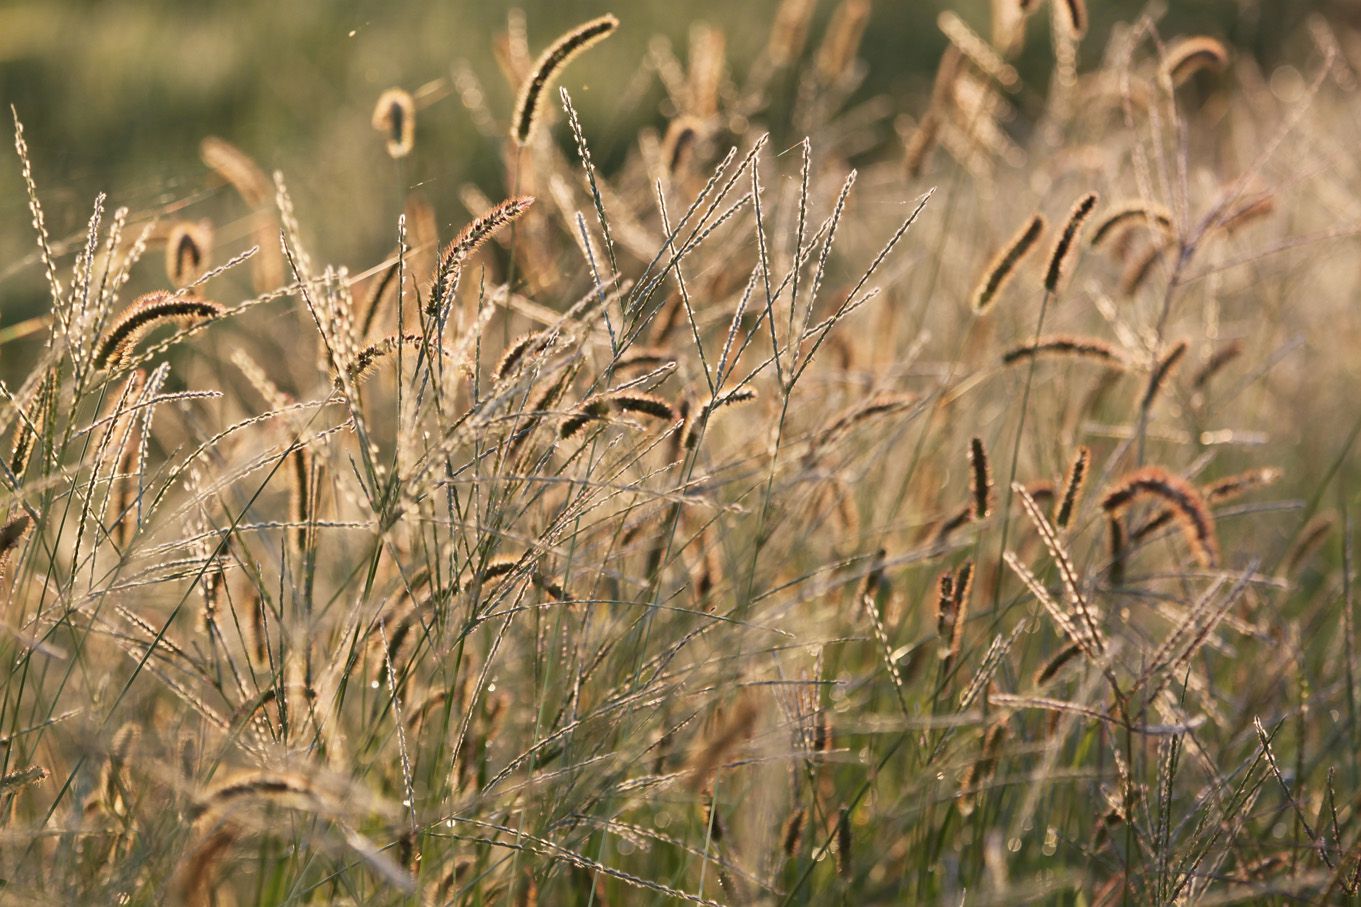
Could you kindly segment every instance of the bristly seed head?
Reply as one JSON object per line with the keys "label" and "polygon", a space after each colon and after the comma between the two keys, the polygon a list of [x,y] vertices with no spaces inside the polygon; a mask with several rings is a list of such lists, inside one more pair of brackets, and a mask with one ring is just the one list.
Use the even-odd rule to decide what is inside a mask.
{"label": "bristly seed head", "polygon": [[1063,230],[1052,249],[1044,281],[1045,290],[1052,294],[1056,292],[1062,279],[1071,268],[1071,262],[1076,252],[1077,238],[1083,225],[1093,212],[1098,201],[1098,194],[1090,192],[1080,198],[1075,204],[1066,222]]}
{"label": "bristly seed head", "polygon": [[543,94],[555,76],[577,55],[608,37],[619,25],[618,19],[610,13],[582,24],[561,36],[543,52],[520,91],[515,109],[511,138],[518,147],[529,143],[537,126]]}

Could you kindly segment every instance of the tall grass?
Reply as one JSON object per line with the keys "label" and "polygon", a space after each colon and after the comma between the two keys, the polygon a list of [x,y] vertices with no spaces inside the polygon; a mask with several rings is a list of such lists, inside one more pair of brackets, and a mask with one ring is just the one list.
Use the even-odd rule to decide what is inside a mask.
{"label": "tall grass", "polygon": [[[1089,32],[1084,3],[998,3],[996,28],[943,15],[948,50],[929,99],[861,98],[859,43],[874,14],[867,2],[843,0],[821,32],[811,3],[786,0],[762,55],[729,63],[718,28],[696,28],[686,60],[659,43],[649,53],[666,100],[619,166],[595,164],[560,42],[535,61],[520,17],[492,44],[520,110],[491,110],[461,73],[465,113],[500,130],[504,183],[466,189],[467,216],[440,216],[392,170],[402,213],[352,212],[391,221],[393,255],[346,266],[323,263],[342,222],[318,222],[240,148],[208,138],[203,182],[233,196],[239,219],[214,226],[189,207],[168,224],[96,199],[83,242],[51,239],[37,182],[44,154],[15,135],[52,308],[24,343],[38,363],[19,387],[0,386],[4,497],[0,717],[1,891],[16,902],[241,904],[1326,903],[1357,895],[1361,842],[1350,518],[1361,416],[1354,403],[1358,218],[1354,74],[1342,50],[1361,40],[1318,19],[1296,67],[1269,72],[1204,35],[1177,43],[1148,15],[1104,35]],[[407,157],[458,158],[423,142],[413,119],[450,114],[398,92],[355,134]],[[1051,42],[1055,68],[1046,88],[1024,85],[1006,59],[1025,42]]]}

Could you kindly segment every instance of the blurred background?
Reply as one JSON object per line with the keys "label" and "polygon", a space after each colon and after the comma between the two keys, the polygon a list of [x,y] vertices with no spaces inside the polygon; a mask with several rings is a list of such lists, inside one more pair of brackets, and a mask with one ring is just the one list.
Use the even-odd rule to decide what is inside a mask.
{"label": "blurred background", "polygon": [[[69,237],[83,230],[95,192],[108,191],[111,203],[145,213],[187,201],[183,215],[225,217],[227,191],[199,160],[199,141],[217,134],[238,145],[268,169],[284,171],[314,251],[326,260],[361,268],[390,248],[404,187],[421,186],[446,229],[467,218],[457,189],[473,182],[488,196],[502,198],[501,139],[515,96],[496,63],[492,47],[513,6],[524,10],[530,48],[535,54],[565,28],[609,10],[623,21],[619,33],[572,65],[563,82],[574,94],[598,161],[607,169],[628,150],[640,125],[664,123],[663,95],[644,63],[659,35],[683,58],[689,27],[700,19],[725,30],[732,73],[740,84],[745,66],[764,46],[777,0],[619,0],[570,4],[545,0],[470,3],[465,0],[244,0],[200,4],[167,0],[0,0],[0,99],[23,119],[53,237]],[[869,70],[860,94],[888,94],[896,111],[917,111],[945,42],[934,21],[941,9],[953,9],[982,33],[987,33],[988,0],[875,0],[861,52]],[[1305,35],[1301,23],[1312,13],[1358,18],[1357,0],[1169,0],[1162,31],[1212,33],[1257,56],[1309,51],[1282,41],[1281,35]],[[11,153],[0,157],[0,327],[46,306],[17,162]],[[389,160],[369,118],[377,95],[395,85],[418,93],[416,152],[402,163]],[[1131,18],[1148,5],[1142,0],[1091,0],[1092,28],[1082,50],[1092,61],[1099,57],[1113,23]],[[449,83],[460,60],[479,79],[497,131],[479,130]],[[1029,83],[1043,86],[1052,61],[1042,28],[1016,62]],[[819,0],[809,55],[838,0]]]}

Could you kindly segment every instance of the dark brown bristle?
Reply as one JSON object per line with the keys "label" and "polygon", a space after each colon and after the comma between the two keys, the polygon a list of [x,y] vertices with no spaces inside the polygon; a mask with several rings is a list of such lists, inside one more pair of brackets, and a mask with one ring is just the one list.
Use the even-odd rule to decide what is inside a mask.
{"label": "dark brown bristle", "polygon": [[1207,502],[1214,504],[1227,502],[1251,491],[1272,484],[1282,476],[1282,470],[1274,468],[1260,468],[1232,475],[1215,481],[1204,487],[1203,492]]}
{"label": "dark brown bristle", "polygon": [[522,556],[506,555],[492,557],[478,574],[480,580],[485,581],[506,576],[515,571],[524,560]]}
{"label": "dark brown bristle", "polygon": [[511,343],[503,354],[494,371],[494,375],[497,380],[504,380],[519,367],[522,363],[535,349],[543,337],[543,332],[532,332],[521,336]]}
{"label": "dark brown bristle", "polygon": [[1065,223],[1064,229],[1055,243],[1050,255],[1043,286],[1051,294],[1057,292],[1060,283],[1065,275],[1071,268],[1071,261],[1076,252],[1078,236],[1086,220],[1090,217],[1098,201],[1097,193],[1088,192],[1076,202]]}
{"label": "dark brown bristle", "polygon": [[1095,360],[1110,368],[1121,369],[1125,367],[1124,359],[1112,345],[1097,338],[1066,335],[1055,335],[1042,338],[1037,342],[1013,348],[1004,353],[1002,360],[1003,364],[1009,365],[1038,356],[1068,356]]}
{"label": "dark brown bristle", "polygon": [[791,857],[798,852],[806,814],[805,807],[796,807],[790,814],[784,825],[781,835],[782,851],[786,857]]}
{"label": "dark brown bristle", "polygon": [[987,518],[991,513],[992,481],[987,454],[981,439],[974,436],[970,441],[969,458],[971,478],[972,518],[977,521]]}
{"label": "dark brown bristle", "polygon": [[605,399],[598,397],[593,397],[581,403],[575,411],[563,421],[560,427],[560,436],[565,439],[569,438],[591,422],[601,420],[608,413],[609,405]]}
{"label": "dark brown bristle", "polygon": [[937,545],[944,545],[954,532],[971,521],[973,509],[971,505],[964,507],[948,518],[942,521],[933,534],[933,543]]}
{"label": "dark brown bristle", "polygon": [[1054,678],[1059,672],[1066,665],[1077,655],[1081,652],[1081,647],[1075,643],[1069,643],[1045,663],[1036,673],[1033,680],[1033,685],[1038,687],[1044,685]]}
{"label": "dark brown bristle", "polygon": [[1030,497],[1037,502],[1052,502],[1055,500],[1057,493],[1054,483],[1046,480],[1041,480],[1028,484],[1025,488]]}
{"label": "dark brown bristle", "polygon": [[299,444],[287,455],[288,476],[290,481],[289,515],[291,524],[290,538],[295,556],[302,557],[308,551],[312,537],[311,525],[315,495],[312,452],[307,446]]}
{"label": "dark brown bristle", "polygon": [[942,640],[948,640],[952,637],[956,613],[956,602],[954,592],[954,585],[955,577],[953,572],[947,571],[939,576],[937,583],[937,631]]}
{"label": "dark brown bristle", "polygon": [[1196,374],[1192,382],[1193,386],[1198,390],[1203,390],[1217,373],[1243,353],[1245,346],[1242,340],[1235,339],[1226,342],[1219,346]]}
{"label": "dark brown bristle", "polygon": [[1091,451],[1087,446],[1079,446],[1067,471],[1063,495],[1054,511],[1054,523],[1057,528],[1067,528],[1079,504],[1089,470]]}
{"label": "dark brown bristle", "polygon": [[993,259],[974,294],[973,307],[976,312],[983,313],[998,295],[1027,255],[1034,249],[1045,228],[1046,221],[1042,215],[1036,213],[1031,217]]}
{"label": "dark brown bristle", "polygon": [[852,860],[852,843],[851,814],[849,806],[842,806],[839,811],[836,833],[837,841],[836,863],[838,874],[847,880],[852,877],[854,870]]}
{"label": "dark brown bristle", "polygon": [[1174,232],[1174,226],[1170,212],[1162,206],[1149,202],[1138,201],[1120,205],[1110,214],[1103,218],[1093,231],[1089,244],[1094,248],[1099,246],[1122,226],[1140,223],[1169,236]]}
{"label": "dark brown bristle", "polygon": [[543,94],[557,74],[574,58],[585,50],[603,40],[615,31],[619,24],[618,18],[607,14],[582,24],[562,35],[549,46],[537,60],[530,75],[521,88],[514,113],[511,138],[518,147],[528,144],[537,126]]}
{"label": "dark brown bristle", "polygon": [[179,222],[172,227],[167,240],[166,253],[166,270],[169,281],[176,287],[183,287],[197,279],[205,270],[209,255],[211,240],[211,230],[204,224],[189,222]]}
{"label": "dark brown bristle", "polygon": [[[416,346],[424,343],[425,338],[417,334],[407,334],[400,337],[395,335],[384,338],[359,350],[348,368],[348,377],[352,385],[359,385],[372,376],[383,361],[397,351],[399,346]],[[337,389],[343,389],[344,384],[338,375],[333,383]]]}
{"label": "dark brown bristle", "polygon": [[655,395],[631,391],[611,392],[606,398],[610,406],[617,411],[637,413],[668,421],[674,421],[678,418],[676,410],[670,403]]}
{"label": "dark brown bristle", "polygon": [[1157,363],[1151,374],[1140,405],[1141,410],[1148,411],[1156,399],[1168,376],[1176,367],[1187,351],[1188,346],[1185,341],[1179,341]]}
{"label": "dark brown bristle", "polygon": [[1164,252],[1164,246],[1156,243],[1149,245],[1137,255],[1131,258],[1120,278],[1120,289],[1122,294],[1127,297],[1134,295],[1147,279],[1152,272],[1153,267],[1161,258]]}
{"label": "dark brown bristle", "polygon": [[1183,479],[1155,466],[1147,466],[1126,474],[1108,491],[1102,502],[1102,508],[1114,517],[1138,497],[1154,496],[1171,507],[1192,549],[1202,566],[1213,567],[1219,560],[1219,551],[1213,518],[1199,491]]}
{"label": "dark brown bristle", "polygon": [[177,296],[166,291],[156,291],[139,296],[108,328],[96,347],[95,364],[101,368],[118,364],[145,334],[161,324],[170,322],[188,325],[217,318],[225,311],[217,303],[191,296]]}
{"label": "dark brown bristle", "polygon": [[1108,547],[1109,565],[1108,574],[1111,585],[1120,586],[1124,580],[1125,552],[1125,538],[1124,529],[1119,514],[1111,514],[1108,518]]}

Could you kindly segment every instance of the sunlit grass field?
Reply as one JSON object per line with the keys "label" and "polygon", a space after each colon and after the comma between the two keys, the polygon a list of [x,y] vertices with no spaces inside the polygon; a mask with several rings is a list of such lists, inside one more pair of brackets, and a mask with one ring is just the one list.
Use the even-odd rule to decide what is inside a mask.
{"label": "sunlit grass field", "polygon": [[[453,5],[423,21],[338,8],[309,68],[285,57],[297,10],[256,11],[233,42],[186,18],[182,45],[143,78],[81,59],[62,83],[31,81],[72,6],[1,11],[0,61],[16,80],[0,266],[0,903],[161,904],[1332,904],[1361,894],[1361,779],[1351,517],[1358,482],[1361,186],[1358,28],[1340,8],[1210,3],[1195,11],[1004,0],[907,13],[865,0],[782,0],[764,9],[476,10],[458,31]],[[105,74],[109,99],[152,85],[149,102],[190,113],[117,123],[63,104]],[[88,29],[121,28],[129,49],[155,31],[153,6],[122,18],[92,7]],[[282,73],[215,94],[223,71],[269,69]]]}

